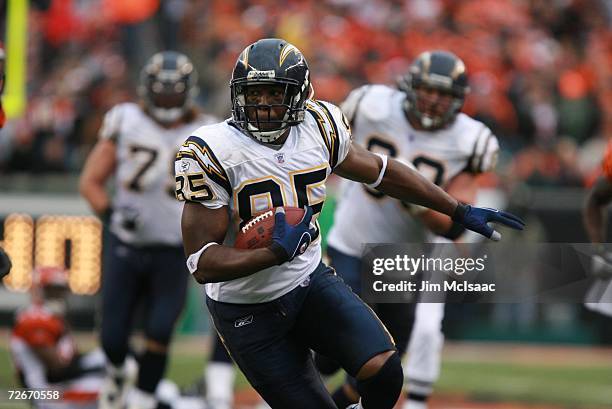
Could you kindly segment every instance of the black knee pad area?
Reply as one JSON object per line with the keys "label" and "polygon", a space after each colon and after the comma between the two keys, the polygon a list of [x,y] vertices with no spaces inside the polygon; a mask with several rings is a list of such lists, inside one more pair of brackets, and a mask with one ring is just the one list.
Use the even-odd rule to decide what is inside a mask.
{"label": "black knee pad area", "polygon": [[357,381],[357,387],[358,391],[361,396],[364,409],[392,409],[400,395],[403,384],[403,373],[401,364],[401,360],[398,353],[394,352],[375,375],[367,379]]}

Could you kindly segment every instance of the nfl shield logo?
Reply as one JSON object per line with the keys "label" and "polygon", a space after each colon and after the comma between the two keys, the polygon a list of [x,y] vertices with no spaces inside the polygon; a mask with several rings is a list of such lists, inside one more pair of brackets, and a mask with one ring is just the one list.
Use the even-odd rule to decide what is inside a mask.
{"label": "nfl shield logo", "polygon": [[275,153],[274,156],[279,164],[283,164],[285,161],[285,157],[284,153]]}

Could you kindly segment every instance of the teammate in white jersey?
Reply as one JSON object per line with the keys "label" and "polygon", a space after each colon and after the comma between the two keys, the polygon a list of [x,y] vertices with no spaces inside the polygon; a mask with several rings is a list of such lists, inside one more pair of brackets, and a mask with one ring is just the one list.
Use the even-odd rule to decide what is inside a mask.
{"label": "teammate in white jersey", "polygon": [[[495,165],[498,151],[498,140],[485,125],[460,112],[468,88],[466,67],[463,62],[451,52],[433,51],[420,54],[412,64],[408,75],[400,80],[400,90],[382,85],[367,85],[353,91],[341,106],[352,126],[354,142],[374,152],[381,152],[410,164],[431,181],[444,188],[464,203],[474,203],[477,188],[476,175],[489,170]],[[332,265],[349,285],[359,294],[362,248],[365,243],[383,243],[435,241],[456,240],[464,229],[449,217],[438,212],[403,203],[358,183],[346,181],[328,238],[328,253]],[[406,407],[410,409],[425,408],[427,399],[438,376],[443,338],[440,325],[444,312],[444,303],[424,303],[420,304],[382,304],[371,305],[392,334],[401,353],[405,352],[411,338],[408,365],[404,368],[408,381],[408,400]],[[359,398],[350,381],[334,393],[335,402],[342,406]],[[442,237],[429,236],[423,225]],[[320,366],[328,373],[333,366],[328,363]]]}
{"label": "teammate in white jersey", "polygon": [[[319,376],[312,360],[311,349],[337,360],[347,372],[357,379],[357,388],[363,400],[354,407],[389,409],[396,403],[403,383],[400,359],[390,336],[373,313],[330,268],[323,264],[316,220],[325,200],[325,182],[332,171],[344,177],[365,183],[389,195],[435,209],[452,217],[459,223],[490,238],[499,239],[499,235],[486,222],[497,221],[518,229],[523,229],[523,222],[507,213],[460,204],[441,189],[405,165],[384,155],[376,155],[356,145],[351,145],[349,123],[337,106],[313,99],[307,63],[297,47],[278,39],[263,39],[247,47],[238,58],[231,80],[232,118],[222,123],[200,128],[188,138],[177,156],[176,167],[177,197],[185,202],[182,218],[183,240],[188,259],[187,266],[198,282],[205,284],[207,303],[216,327],[230,353],[249,381],[272,408],[328,409],[337,408]],[[269,247],[243,251],[233,247],[237,227],[259,211],[282,206],[306,207],[304,219],[294,227],[286,223],[283,212],[277,209],[272,243]]]}
{"label": "teammate in white jersey", "polygon": [[[121,384],[125,374],[125,361],[133,316],[139,300],[144,300],[146,307],[144,330],[147,348],[139,361],[139,375],[132,403],[134,407],[153,408],[157,404],[153,394],[166,369],[167,351],[174,325],[182,309],[185,300],[188,276],[181,247],[180,215],[182,207],[174,198],[173,160],[186,134],[205,124],[214,122],[215,118],[198,113],[194,105],[194,98],[197,94],[197,74],[192,63],[187,56],[173,51],[165,51],[153,55],[142,70],[139,89],[140,103],[123,103],[115,106],[106,115],[99,134],[100,138],[87,160],[80,181],[80,191],[95,212],[108,222],[110,233],[105,247],[106,257],[104,265],[101,343],[109,362],[107,385],[101,397],[101,408],[122,407],[126,388]],[[114,175],[112,196],[106,191],[106,182]]]}

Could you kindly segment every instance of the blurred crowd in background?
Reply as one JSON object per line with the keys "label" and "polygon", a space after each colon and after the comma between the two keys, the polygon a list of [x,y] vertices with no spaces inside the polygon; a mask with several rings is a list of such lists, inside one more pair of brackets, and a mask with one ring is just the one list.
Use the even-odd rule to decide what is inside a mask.
{"label": "blurred crowd in background", "polygon": [[608,138],[612,137],[612,0],[311,0],[259,1],[237,0],[32,0],[28,29],[28,101],[25,115],[9,122],[0,133],[0,172],[78,172],[96,139],[103,113],[120,101],[135,100],[139,71],[146,58],[162,49],[178,49],[193,58],[199,73],[200,102],[206,111],[225,117],[229,116],[229,79],[237,56],[246,45],[260,37],[281,37],[295,44],[306,55],[310,66],[317,98],[339,104],[352,88],[368,83],[393,84],[398,76],[405,74],[413,57],[427,49],[449,49],[463,59],[468,67],[471,89],[464,111],[488,124],[501,141],[502,149],[500,176],[535,186],[584,186],[595,177]]}

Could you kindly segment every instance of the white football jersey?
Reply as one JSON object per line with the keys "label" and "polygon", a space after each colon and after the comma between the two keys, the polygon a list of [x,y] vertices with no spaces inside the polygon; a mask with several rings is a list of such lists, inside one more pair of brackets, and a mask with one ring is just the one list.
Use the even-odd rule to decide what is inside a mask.
{"label": "white football jersey", "polygon": [[[229,229],[223,244],[233,246],[238,225],[252,218],[254,214],[279,206],[302,207],[306,205],[313,206],[313,227],[322,209],[326,196],[325,182],[332,171],[347,155],[350,145],[350,132],[347,120],[338,107],[328,103],[312,100],[306,102],[307,113],[304,122],[290,128],[289,136],[281,147],[262,144],[245,134],[229,120],[218,124],[203,127],[194,132],[183,145],[177,156],[176,167],[177,199],[198,202],[212,209],[227,206],[232,218]],[[276,299],[294,289],[314,271],[321,259],[320,239],[316,239],[304,253],[289,262],[262,270],[254,274],[226,282],[205,284],[206,294],[214,300],[233,303],[260,303]]]}
{"label": "white football jersey", "polygon": [[99,138],[113,140],[116,145],[117,164],[113,189],[112,205],[114,210],[110,224],[110,230],[124,242],[138,246],[153,245],[182,246],[182,240],[180,224],[182,205],[176,201],[174,189],[174,158],[181,144],[192,131],[203,125],[216,122],[216,118],[206,115],[199,115],[192,122],[170,129],[162,127],[143,111],[139,105],[134,103],[122,103],[113,107],[106,115],[99,133]]}
{"label": "white football jersey", "polygon": [[[422,131],[414,129],[407,120],[403,107],[406,96],[404,92],[382,85],[369,85],[354,90],[341,106],[350,122],[354,141],[372,151],[382,153],[414,166],[419,172],[436,184],[443,186],[462,171],[477,173],[488,171],[495,166],[499,147],[497,139],[485,125],[462,113],[458,114],[456,120],[446,128],[434,131]],[[334,223],[328,237],[329,245],[346,254],[357,257],[361,256],[363,243],[394,243],[423,241],[425,232],[420,222],[412,217],[404,203],[355,182],[343,181],[341,198],[335,212]]]}

